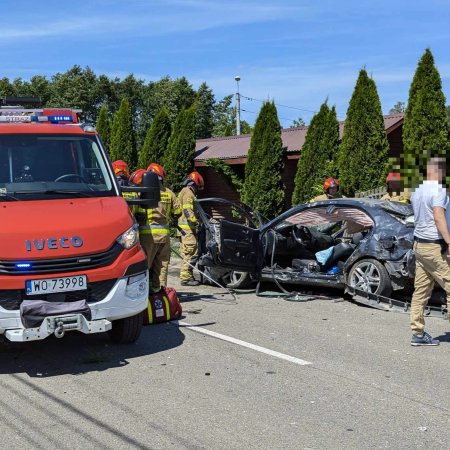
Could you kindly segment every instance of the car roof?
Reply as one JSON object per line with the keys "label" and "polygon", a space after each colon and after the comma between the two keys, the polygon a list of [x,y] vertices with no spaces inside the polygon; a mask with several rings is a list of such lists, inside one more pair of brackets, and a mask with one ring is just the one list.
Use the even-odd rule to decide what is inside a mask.
{"label": "car roof", "polygon": [[[367,198],[339,198],[337,199],[332,199],[313,202],[310,204],[315,206],[338,205],[353,206],[365,208],[380,208],[385,211],[396,215],[407,216],[413,215],[412,205],[408,203],[377,199]],[[305,205],[297,205],[301,207]]]}

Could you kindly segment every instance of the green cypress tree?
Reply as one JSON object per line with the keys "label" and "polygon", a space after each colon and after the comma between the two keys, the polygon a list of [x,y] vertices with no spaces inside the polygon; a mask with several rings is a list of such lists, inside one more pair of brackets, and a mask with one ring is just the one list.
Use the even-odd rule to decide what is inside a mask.
{"label": "green cypress tree", "polygon": [[195,107],[191,106],[189,109],[181,111],[176,118],[172,133],[169,139],[167,151],[163,159],[165,169],[167,174],[166,185],[177,192],[182,188],[182,183],[185,178],[194,168],[194,160],[196,140],[196,114]]}
{"label": "green cypress tree", "polygon": [[305,142],[302,148],[295,178],[295,186],[292,201],[293,205],[301,203],[307,202],[316,195],[323,192],[323,184],[325,179],[331,176],[337,178],[337,170],[335,160],[338,156],[339,146],[339,124],[334,106],[330,109],[325,101],[321,106],[319,111],[312,119],[308,128]]}
{"label": "green cypress tree", "polygon": [[150,163],[155,162],[161,164],[168,145],[169,138],[171,133],[171,124],[169,115],[167,109],[163,108],[158,113],[148,131],[142,147],[139,153],[139,167],[146,168]]}
{"label": "green cypress tree", "polygon": [[418,64],[409,92],[409,98],[404,120],[403,131],[403,139],[404,149],[402,169],[406,184],[413,188],[424,178],[427,160],[434,156],[445,156],[449,148],[448,137],[448,127],[445,102],[440,75],[434,63],[434,59],[430,49],[426,49]]}
{"label": "green cypress tree", "polygon": [[264,215],[270,218],[274,217],[282,211],[284,204],[284,187],[282,182],[283,156],[283,148],[281,136],[281,129],[277,114],[276,108],[274,102],[265,102],[262,107],[256,121],[251,140],[250,147],[245,168],[245,179],[243,189],[243,201]]}
{"label": "green cypress tree", "polygon": [[196,135],[197,139],[202,139],[211,137],[214,126],[214,111],[215,99],[212,91],[204,81],[200,86],[196,94],[196,112],[197,116],[196,131]]}
{"label": "green cypress tree", "polygon": [[132,123],[132,119],[130,107],[128,100],[125,97],[121,102],[119,109],[116,114],[114,119],[111,136],[110,153],[113,160],[121,159],[127,163],[131,170],[135,170],[137,163],[137,155],[134,130]]}
{"label": "green cypress tree", "polygon": [[110,147],[110,140],[111,126],[110,121],[108,117],[108,109],[106,103],[103,103],[98,116],[96,124],[96,128],[103,143],[108,151]]}
{"label": "green cypress tree", "polygon": [[112,146],[112,142],[116,139],[115,138],[117,132],[118,124],[120,120],[121,119],[117,116],[119,115],[119,110],[117,110],[114,115],[111,123],[110,130],[109,147],[109,151],[110,159],[113,161],[118,160],[117,155],[115,152],[116,148]]}
{"label": "green cypress tree", "polygon": [[353,196],[355,192],[373,189],[384,185],[388,166],[388,158],[389,146],[385,130],[381,106],[375,83],[368,75],[365,69],[361,69],[353,94],[349,104],[339,156],[339,172],[342,190],[347,195]]}

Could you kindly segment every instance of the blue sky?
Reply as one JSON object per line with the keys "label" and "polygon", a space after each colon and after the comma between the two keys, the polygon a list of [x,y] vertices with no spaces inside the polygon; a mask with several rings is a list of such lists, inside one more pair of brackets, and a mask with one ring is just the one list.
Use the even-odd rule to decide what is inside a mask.
{"label": "blue sky", "polygon": [[[293,108],[278,107],[278,112],[283,126],[289,126],[294,118],[302,116],[307,122],[326,98],[337,107],[339,119],[344,118],[359,70],[364,66],[375,80],[385,114],[398,101],[407,101],[409,86],[418,61],[426,47],[431,48],[443,81],[444,92],[450,105],[450,3],[446,0],[358,0],[260,0],[256,1],[182,0],[113,0],[57,1],[1,0],[2,14],[2,31],[0,40],[1,76],[28,78],[36,74],[51,75],[68,69],[74,65],[89,66],[98,74],[123,77],[130,73],[149,81],[168,75],[174,78],[185,75],[196,87],[205,80],[219,99],[236,91],[235,76],[241,75],[240,90],[242,95],[256,99],[274,99],[277,104]],[[243,119],[253,123],[261,103],[242,99]]]}

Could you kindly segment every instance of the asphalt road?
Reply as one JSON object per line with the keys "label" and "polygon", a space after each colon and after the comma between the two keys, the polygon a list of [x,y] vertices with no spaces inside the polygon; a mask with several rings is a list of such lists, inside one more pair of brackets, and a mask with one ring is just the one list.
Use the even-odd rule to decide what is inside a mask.
{"label": "asphalt road", "polygon": [[[445,342],[435,348],[414,348],[409,345],[410,334],[407,315],[378,311],[337,299],[293,302],[278,298],[259,298],[249,293],[239,295],[236,301],[217,287],[180,288],[184,311],[183,322],[198,326],[199,330],[175,323],[146,326],[137,344],[126,346],[111,345],[106,336],[69,334],[62,341],[53,338],[40,342],[2,346],[0,350],[0,448],[205,448],[224,449],[239,448],[352,449],[393,448],[397,449],[448,448],[450,440],[450,393],[448,377],[450,370],[450,325],[442,319],[428,318],[427,329]],[[202,330],[217,332],[219,337],[203,334]],[[176,278],[170,277],[172,284],[176,286]],[[228,342],[229,337],[240,341]]]}

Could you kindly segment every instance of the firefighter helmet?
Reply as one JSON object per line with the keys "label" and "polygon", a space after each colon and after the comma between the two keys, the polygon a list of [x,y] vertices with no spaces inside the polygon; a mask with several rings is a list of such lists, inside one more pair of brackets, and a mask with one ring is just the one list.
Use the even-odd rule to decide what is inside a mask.
{"label": "firefighter helmet", "polygon": [[183,183],[183,185],[190,185],[194,184],[201,191],[204,187],[204,182],[203,177],[196,171],[192,171],[186,178]]}
{"label": "firefighter helmet", "polygon": [[138,169],[132,173],[130,177],[129,182],[135,185],[140,186],[142,183],[144,173],[148,172],[144,169]]}
{"label": "firefighter helmet", "polygon": [[400,181],[400,173],[393,172],[389,172],[386,179],[386,183]]}
{"label": "firefighter helmet", "polygon": [[164,180],[166,177],[166,173],[162,165],[156,163],[152,163],[148,166],[147,171],[150,171],[156,174],[160,180],[160,181],[164,181]]}
{"label": "firefighter helmet", "polygon": [[122,160],[117,160],[112,163],[112,166],[116,177],[126,177],[127,179],[131,176],[130,175],[128,166],[126,162]]}
{"label": "firefighter helmet", "polygon": [[338,180],[331,177],[330,177],[326,179],[324,183],[324,191],[327,192],[328,190],[329,189],[333,187],[337,187],[338,190],[339,188],[339,182]]}

